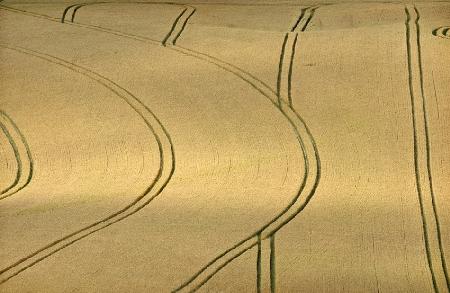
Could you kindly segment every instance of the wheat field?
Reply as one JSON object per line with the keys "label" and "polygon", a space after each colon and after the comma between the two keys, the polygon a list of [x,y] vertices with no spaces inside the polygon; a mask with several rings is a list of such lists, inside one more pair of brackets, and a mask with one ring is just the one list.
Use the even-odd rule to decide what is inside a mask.
{"label": "wheat field", "polygon": [[450,292],[450,2],[312,1],[152,1],[108,1],[2,0],[0,10],[0,292],[392,292]]}

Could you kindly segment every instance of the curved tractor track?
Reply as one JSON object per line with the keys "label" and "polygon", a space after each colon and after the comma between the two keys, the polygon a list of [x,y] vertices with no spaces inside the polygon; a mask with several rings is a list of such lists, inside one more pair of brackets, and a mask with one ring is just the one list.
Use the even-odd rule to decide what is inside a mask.
{"label": "curved tractor track", "polygon": [[[0,109],[0,128],[7,138],[13,150],[17,165],[16,175],[14,181],[6,188],[0,191],[0,200],[5,199],[15,194],[25,188],[32,180],[34,168],[34,163],[31,151],[27,141],[25,137],[17,125],[11,117]],[[28,166],[25,169],[24,166]]]}
{"label": "curved tractor track", "polygon": [[[275,274],[275,233],[296,217],[306,206],[314,195],[320,180],[321,168],[319,152],[313,136],[306,123],[296,111],[292,104],[290,93],[293,67],[293,60],[299,32],[305,31],[318,6],[303,8],[296,23],[285,36],[281,49],[276,92],[261,81],[247,72],[234,66],[229,65],[227,70],[227,63],[223,64],[217,59],[209,56],[211,62],[216,62],[219,67],[231,72],[248,83],[271,101],[274,106],[279,110],[288,121],[296,134],[304,160],[304,176],[301,181],[297,192],[289,204],[276,216],[255,232],[228,249],[219,255],[194,274],[190,279],[171,292],[194,292],[198,290],[216,274],[235,259],[253,247],[258,246],[257,263],[257,291],[261,292],[261,247],[264,240],[268,240],[270,247],[270,288],[273,293],[276,285]],[[286,49],[289,37],[294,40],[290,44],[290,50]],[[193,53],[199,53],[192,50],[181,48]],[[209,57],[204,53],[200,55]]]}
{"label": "curved tractor track", "polygon": [[[271,103],[288,121],[296,135],[305,163],[304,176],[299,184],[298,190],[288,205],[276,216],[265,225],[244,239],[234,245],[213,259],[179,287],[172,292],[189,292],[196,291],[224,267],[246,251],[256,246],[260,249],[263,241],[270,241],[272,249],[275,243],[275,233],[299,214],[307,205],[315,193],[320,181],[321,167],[318,148],[310,130],[305,122],[289,102],[282,98],[281,94],[250,73],[230,63],[221,60],[213,56],[187,48],[176,45],[176,41],[180,36],[193,12],[187,14],[185,9],[176,19],[172,27],[180,29],[172,29],[168,34],[176,36],[175,41],[165,43],[145,37],[116,31],[97,26],[89,25],[73,22],[64,22],[64,24],[73,25],[139,41],[159,45],[165,45],[166,48],[184,55],[193,57],[214,65],[234,75],[245,82],[271,102]],[[291,30],[296,37],[298,31],[304,31],[317,7],[310,7],[303,10],[297,23]],[[56,22],[60,22],[59,20],[34,13],[4,6],[0,6],[2,8],[14,12],[45,19]],[[287,81],[284,76],[280,78],[280,88],[290,87],[290,75],[286,75]],[[294,55],[290,54],[290,59],[286,57],[283,51],[280,57],[288,61],[289,73],[292,74],[292,59]],[[274,261],[271,266],[273,287],[275,282],[274,277]],[[273,248],[271,255],[274,259],[275,255]],[[183,15],[187,15],[184,20],[180,21]],[[260,261],[260,254],[258,254],[258,264]],[[285,64],[279,67],[284,68]],[[257,282],[260,283],[259,276]],[[76,240],[86,237],[87,235]],[[294,49],[296,41],[293,45]]]}
{"label": "curved tractor track", "polygon": [[[196,291],[224,267],[246,251],[256,246],[261,247],[262,241],[268,239],[274,248],[274,237],[275,233],[302,211],[314,194],[320,179],[320,162],[318,150],[311,133],[304,121],[291,105],[282,100],[280,92],[276,92],[263,82],[249,73],[234,65],[204,53],[176,45],[177,40],[185,28],[189,20],[195,12],[195,8],[189,6],[183,10],[175,20],[170,31],[161,44],[171,50],[205,61],[231,73],[243,80],[271,101],[273,105],[284,115],[291,125],[298,139],[305,163],[304,176],[299,186],[298,191],[286,208],[260,229],[231,247],[214,259],[199,271],[190,279],[172,292]],[[300,17],[291,30],[297,40],[298,32],[304,31],[311,20],[317,7],[310,7],[302,10]],[[284,78],[279,73],[280,89],[289,88],[290,93],[292,68],[294,54],[289,54],[289,74]],[[273,272],[271,282],[275,284],[274,275],[274,265],[272,261],[271,271]],[[130,35],[135,39],[141,39],[145,37]],[[279,62],[283,63],[284,55],[283,51]],[[302,201],[300,197],[304,193],[308,193]],[[259,253],[257,262],[259,267],[261,261]],[[292,45],[294,52],[296,40]],[[310,161],[315,161],[312,167]],[[261,282],[258,276],[257,284]],[[307,140],[306,146],[303,137]],[[306,187],[311,189],[305,192]],[[314,175],[309,177],[311,171]],[[273,252],[272,257],[276,257]]]}
{"label": "curved tractor track", "polygon": [[147,205],[160,194],[169,182],[175,171],[175,156],[173,144],[169,134],[163,125],[150,109],[131,93],[114,82],[103,76],[88,69],[51,55],[21,47],[16,47],[0,44],[0,47],[38,58],[54,64],[62,66],[69,70],[83,75],[95,81],[105,87],[112,92],[119,98],[123,100],[142,118],[149,129],[150,134],[156,138],[160,155],[160,163],[157,175],[150,182],[146,189],[134,200],[130,204],[108,216],[52,242],[45,246],[15,262],[9,266],[0,270],[0,285],[22,272],[61,250],[90,235],[111,225],[123,220],[137,212]]}

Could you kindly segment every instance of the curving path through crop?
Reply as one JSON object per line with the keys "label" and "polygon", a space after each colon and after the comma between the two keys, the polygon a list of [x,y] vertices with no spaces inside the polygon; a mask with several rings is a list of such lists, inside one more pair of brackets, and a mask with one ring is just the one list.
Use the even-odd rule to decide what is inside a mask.
{"label": "curving path through crop", "polygon": [[[274,91],[252,75],[233,65],[203,53],[194,51],[190,49],[176,46],[170,46],[169,48],[182,54],[194,57],[201,60],[211,63],[233,74],[246,82],[252,87],[272,102],[273,106],[277,108],[289,122],[296,133],[299,144],[305,158],[305,176],[300,182],[298,191],[288,206],[277,216],[249,237],[234,246],[228,250],[222,255],[214,260],[213,264],[209,264],[207,268],[202,270],[189,284],[197,284],[193,287],[198,287],[205,283],[209,278],[233,259],[251,247],[259,245],[262,240],[270,238],[273,243],[273,235],[286,224],[302,211],[314,194],[320,178],[320,162],[317,147],[314,142],[311,132],[296,111],[284,102],[280,103],[279,98]],[[139,40],[150,41],[144,37],[125,34],[118,32],[110,32],[111,33]],[[95,27],[74,23],[74,25],[100,30],[104,32],[110,31],[103,28]],[[299,201],[299,197],[307,186],[308,191],[306,196]],[[315,174],[311,180],[307,182],[310,169]],[[309,160],[315,161],[310,168]],[[178,289],[187,288],[187,284]],[[303,143],[303,136],[307,142]]]}
{"label": "curving path through crop", "polygon": [[26,187],[32,181],[34,167],[34,163],[31,151],[27,141],[25,137],[14,121],[8,114],[1,110],[0,111],[0,127],[6,136],[13,150],[17,165],[17,172],[14,181],[6,188],[0,192],[0,200],[10,197]]}
{"label": "curving path through crop", "polygon": [[155,178],[152,179],[146,189],[130,204],[108,216],[52,242],[29,255],[22,258],[0,271],[1,280],[0,284],[5,282],[27,269],[42,261],[52,255],[78,241],[94,233],[120,221],[134,214],[146,206],[162,192],[169,182],[175,171],[175,157],[174,148],[169,134],[159,120],[148,107],[143,104],[140,100],[127,90],[105,77],[88,69],[54,56],[21,47],[0,44],[0,47],[45,60],[45,61],[65,67],[67,69],[83,75],[97,82],[111,91],[119,98],[123,99],[144,121],[150,132],[155,138],[158,144],[160,156],[160,163],[158,172]]}

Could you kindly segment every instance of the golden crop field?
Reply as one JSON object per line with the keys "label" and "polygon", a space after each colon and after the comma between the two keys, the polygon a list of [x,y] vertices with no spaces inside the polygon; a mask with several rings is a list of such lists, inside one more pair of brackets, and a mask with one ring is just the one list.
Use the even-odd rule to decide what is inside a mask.
{"label": "golden crop field", "polygon": [[0,292],[350,292],[450,292],[450,2],[267,0],[241,1],[237,0],[107,1],[4,0],[0,2]]}

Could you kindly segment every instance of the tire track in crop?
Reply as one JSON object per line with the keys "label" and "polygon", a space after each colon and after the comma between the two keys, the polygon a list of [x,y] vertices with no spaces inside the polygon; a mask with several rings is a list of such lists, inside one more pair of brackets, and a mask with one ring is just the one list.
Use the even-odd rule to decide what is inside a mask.
{"label": "tire track in crop", "polygon": [[169,182],[175,171],[175,157],[173,144],[170,135],[160,121],[151,110],[130,92],[111,80],[93,71],[57,57],[25,48],[16,46],[11,46],[0,44],[0,47],[35,57],[53,64],[62,66],[69,70],[82,75],[100,84],[120,98],[125,102],[142,118],[157,142],[160,156],[160,163],[157,175],[153,178],[144,192],[128,205],[112,214],[89,225],[54,241],[8,266],[0,271],[0,284],[4,283],[15,276],[61,250],[82,239],[113,224],[123,220],[137,212],[146,206],[161,193]]}
{"label": "tire track in crop", "polygon": [[442,26],[444,27],[440,27],[433,30],[432,33],[433,35],[441,38],[445,38],[449,39],[450,37],[450,27],[448,26]]}
{"label": "tire track in crop", "polygon": [[[186,7],[178,16],[173,23],[173,24],[170,31],[168,33],[163,40],[162,43],[163,46],[166,46],[166,44],[169,39],[174,32],[182,16],[186,13],[187,9]],[[173,40],[172,43],[173,45]]]}
{"label": "tire track in crop", "polygon": [[[31,182],[33,175],[34,167],[34,163],[31,151],[27,141],[25,137],[11,117],[0,109],[0,127],[5,134],[13,150],[17,164],[17,170],[15,179],[13,183],[5,189],[0,192],[0,200],[10,197],[23,189]],[[20,183],[20,182],[22,178],[26,178],[24,183]],[[24,162],[28,167],[24,169]],[[20,145],[16,144],[20,141]],[[13,137],[19,138],[17,140]]]}
{"label": "tire track in crop", "polygon": [[[178,6],[184,8],[174,21],[172,27],[168,33],[161,42],[164,47],[168,41],[170,44],[175,45],[178,39],[181,35],[187,24],[190,18],[192,17],[196,10],[193,6],[186,4],[179,4],[171,2],[121,2],[88,2],[90,3],[74,4],[66,7],[61,18],[61,22],[65,23],[66,16],[72,8],[71,19],[70,23],[74,23],[75,17],[78,10],[83,7],[88,6],[102,4],[148,4],[169,5]],[[103,30],[108,30],[113,31],[113,30],[101,27],[96,27]],[[150,40],[146,37],[141,37],[147,40]],[[77,25],[84,26],[83,24],[79,24]],[[159,42],[156,40],[152,40],[152,41]],[[118,33],[123,33],[119,32],[115,32]]]}
{"label": "tire track in crop", "polygon": [[[428,265],[430,272],[435,292],[450,292],[450,286],[442,244],[439,221],[433,188],[433,183],[431,169],[430,147],[427,117],[426,98],[424,92],[423,70],[421,52],[420,29],[420,14],[416,7],[409,6],[405,6],[406,46],[407,47],[409,92],[410,92],[413,130],[414,154],[414,160],[416,184],[417,191],[423,226],[423,233]],[[410,16],[414,15],[414,19]]]}
{"label": "tire track in crop", "polygon": [[7,139],[13,151],[17,166],[16,169],[16,174],[14,179],[13,182],[0,192],[0,199],[4,199],[4,194],[6,193],[17,185],[19,181],[21,174],[21,170],[22,164],[17,146],[14,141],[5,125],[0,121],[0,127],[2,131]]}
{"label": "tire track in crop", "polygon": [[291,91],[293,63],[295,55],[296,46],[298,39],[298,33],[304,32],[312,19],[318,6],[310,6],[312,7],[303,8],[298,19],[289,32],[286,33],[283,42],[279,60],[279,64],[277,82],[277,92],[279,103],[282,98],[292,106],[292,95]]}
{"label": "tire track in crop", "polygon": [[[231,247],[215,258],[193,275],[193,277],[174,290],[172,292],[196,291],[224,267],[246,251],[258,245],[258,241],[269,239],[280,229],[298,215],[307,205],[315,193],[320,180],[321,168],[320,159],[318,149],[312,134],[305,122],[292,106],[282,100],[281,102],[276,92],[268,85],[250,73],[234,65],[207,54],[179,46],[170,46],[164,47],[184,55],[199,59],[216,66],[236,76],[268,99],[271,103],[287,120],[296,134],[305,162],[305,174],[300,184],[298,191],[288,205],[276,216],[272,220],[252,234]],[[142,42],[148,42],[154,44],[159,44],[161,43],[145,37],[105,29],[97,26],[83,25],[76,23],[65,23],[112,34]],[[315,170],[313,170],[314,178],[310,180],[310,185],[312,185],[304,198],[300,198],[304,190],[309,182],[307,182],[310,167]],[[9,11],[42,18],[42,15],[34,15],[14,9]],[[314,163],[310,166],[309,162],[311,157]],[[306,144],[304,143],[303,138],[306,138]]]}
{"label": "tire track in crop", "polygon": [[[262,241],[268,239],[270,243],[270,284],[271,292],[275,292],[276,285],[275,262],[275,233],[294,218],[304,209],[314,194],[320,180],[320,160],[318,150],[313,137],[308,127],[289,102],[281,98],[281,88],[289,89],[291,80],[293,59],[295,48],[288,54],[286,48],[288,35],[286,33],[281,50],[277,89],[276,96],[270,95],[274,91],[265,92],[264,88],[259,88],[259,91],[272,101],[273,105],[287,118],[296,134],[302,151],[305,163],[304,176],[296,195],[289,205],[279,214],[269,222],[253,234],[239,242],[215,258],[196,273],[192,277],[172,292],[195,292],[200,288],[224,267],[230,263],[246,251],[256,246],[258,248],[256,269],[257,273],[257,289],[259,293],[262,287],[261,282],[261,245]],[[303,10],[298,20],[291,30],[292,31],[299,29],[304,32],[316,8],[310,7]],[[284,77],[281,72],[285,66],[283,60],[286,60],[286,53],[292,58],[287,63],[289,67],[288,74]],[[310,191],[303,201],[299,200],[309,182],[312,182]],[[247,82],[251,83],[256,88],[258,83],[252,83],[251,79],[246,76],[246,72],[241,69],[241,73]],[[308,181],[311,169],[315,169],[315,175],[312,181]],[[296,33],[292,46],[296,45],[297,37]],[[312,157],[315,162],[315,166],[309,164]],[[307,138],[306,142],[302,139]],[[263,83],[259,80],[259,84]]]}
{"label": "tire track in crop", "polygon": [[[180,14],[176,18],[169,32],[162,41],[162,45],[165,46],[168,42],[174,46],[181,35],[187,25],[188,21],[192,17],[196,10],[193,6],[188,5],[184,4],[180,4],[169,2],[128,2],[122,4],[158,4],[179,6],[184,8]],[[74,22],[75,16],[78,10],[83,7],[88,6],[100,4],[119,4],[116,2],[89,2],[91,3],[76,4],[68,6],[64,11],[60,22],[64,23],[67,14],[69,10],[73,8],[71,19],[72,24]]]}
{"label": "tire track in crop", "polygon": [[162,42],[163,46],[166,46],[169,42],[171,45],[175,45],[177,40],[181,35],[185,28],[189,20],[192,16],[195,13],[196,9],[192,7],[186,7],[181,13],[175,20],[173,24],[171,29]]}
{"label": "tire track in crop", "polygon": [[[146,37],[129,34],[98,26],[92,25],[87,25],[73,22],[62,22],[65,24],[79,27],[83,28],[102,32],[118,36],[143,42],[147,42],[157,44],[162,43],[158,40],[157,40]],[[55,22],[57,23],[61,23],[60,18],[55,18],[40,14],[20,9],[10,7],[0,4],[0,10],[3,10],[32,17],[43,19],[47,21]]]}
{"label": "tire track in crop", "polygon": [[[65,21],[66,16],[69,12],[70,9],[74,9],[73,10],[78,6],[80,5],[78,4],[74,4],[72,5],[71,5],[65,8],[65,10],[63,12],[61,19],[61,23],[64,23]],[[71,21],[73,22],[75,11],[73,11],[72,14]]]}
{"label": "tire track in crop", "polygon": [[[251,86],[270,99],[274,91],[264,83],[248,73],[231,64],[221,61],[214,57],[200,52],[195,52],[196,56],[195,57],[217,65],[219,67],[231,73],[236,75],[251,85]],[[410,87],[412,102],[414,102],[413,91],[411,62],[412,64],[410,32],[410,15],[408,10],[405,10],[407,14],[407,19],[405,24],[407,29],[407,39],[410,79]],[[156,43],[156,41],[144,37],[136,36],[129,34],[124,34],[113,31],[109,31],[101,28],[90,26],[82,26],[91,29],[101,30],[104,32],[109,33],[136,40],[143,41],[148,41]],[[415,148],[415,164],[417,169],[418,165],[416,157],[418,156],[417,151],[418,146],[417,145],[418,140],[415,127],[414,126]],[[188,51],[180,51],[181,54],[190,55],[189,49],[184,49]],[[31,15],[33,16],[46,18],[49,20],[53,20],[53,19],[39,15]],[[420,174],[416,173],[416,180],[419,180]],[[413,121],[416,125],[415,119],[416,119],[413,112]],[[25,14],[30,15],[27,11],[21,11]],[[421,194],[419,194],[419,200],[422,201]],[[424,233],[428,235],[426,229],[424,228]],[[253,245],[247,248],[249,249],[257,244],[252,244]],[[435,30],[436,35],[440,30]],[[428,236],[426,236],[425,240],[427,243]],[[274,105],[278,106],[280,103],[278,102]],[[423,215],[423,207],[421,207],[422,213]],[[284,105],[283,101],[280,105]],[[428,247],[426,251],[430,251]],[[440,1],[432,1],[435,2],[442,2]],[[279,99],[278,94],[276,99]],[[426,227],[425,222],[423,226]],[[391,3],[397,3],[396,1]],[[172,49],[177,50],[179,47],[177,49],[171,48]],[[413,106],[412,109],[415,111]],[[242,251],[239,255],[243,253]],[[17,9],[15,9],[17,13]]]}
{"label": "tire track in crop", "polygon": [[197,10],[194,8],[189,8],[187,9],[191,11],[185,13],[186,17],[183,18],[181,26],[177,25],[176,24],[175,31],[177,32],[172,40],[168,39],[171,41],[172,45],[176,45],[176,43],[178,39],[181,35],[185,28],[189,20],[195,12]]}
{"label": "tire track in crop", "polygon": [[[244,239],[240,241],[216,257],[194,274],[191,278],[175,289],[171,292],[192,292],[197,290],[223,268],[246,251],[260,244],[261,241],[269,239],[280,229],[290,221],[305,208],[314,194],[320,179],[320,162],[319,153],[312,134],[306,124],[297,112],[285,102],[281,100],[281,106],[279,105],[277,96],[273,90],[268,90],[261,86],[262,82],[254,79],[243,70],[238,72],[234,67],[227,67],[226,65],[204,56],[203,53],[199,55],[187,48],[183,48],[180,52],[185,53],[191,53],[189,55],[211,63],[215,61],[216,66],[235,75],[259,92],[272,103],[288,121],[296,135],[305,163],[304,177],[303,177],[297,192],[292,200],[281,212],[265,225]],[[305,197],[301,199],[300,198],[309,182],[312,186]],[[310,169],[313,169],[314,178],[308,181]],[[310,165],[310,159],[314,164]],[[181,49],[178,45],[176,49]],[[305,143],[302,138],[306,138]]]}

